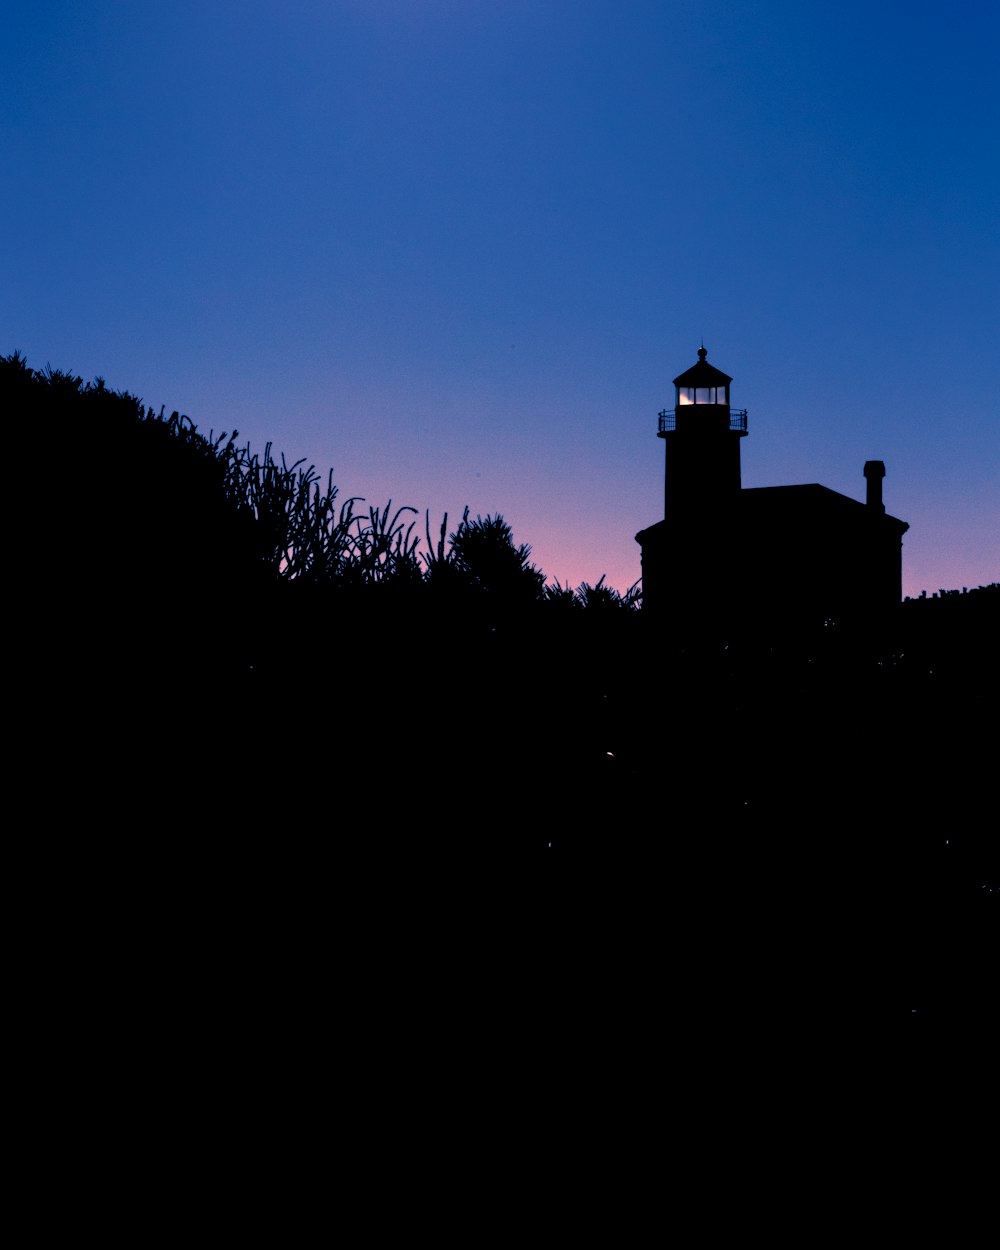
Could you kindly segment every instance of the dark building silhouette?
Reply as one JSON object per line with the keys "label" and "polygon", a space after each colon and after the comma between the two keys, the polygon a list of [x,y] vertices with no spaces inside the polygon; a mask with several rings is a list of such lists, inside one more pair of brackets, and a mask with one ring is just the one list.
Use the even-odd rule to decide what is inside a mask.
{"label": "dark building silhouette", "polygon": [[882,498],[883,462],[868,461],[863,470],[867,483],[866,502],[860,502],[817,484],[741,489],[740,442],[747,434],[747,411],[730,406],[731,378],[708,363],[702,346],[697,363],[675,379],[675,408],[659,413],[658,435],[665,443],[665,518],[635,535],[642,549],[644,608],[678,625],[762,626],[869,618],[899,603],[901,594],[901,546],[908,524],[886,513]]}

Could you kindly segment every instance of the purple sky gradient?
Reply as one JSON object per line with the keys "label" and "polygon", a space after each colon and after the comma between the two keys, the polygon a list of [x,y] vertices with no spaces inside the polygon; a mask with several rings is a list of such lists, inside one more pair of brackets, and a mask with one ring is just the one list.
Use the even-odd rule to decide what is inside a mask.
{"label": "purple sky gradient", "polygon": [[884,459],[887,510],[911,523],[904,542],[904,594],[1000,580],[1000,112],[997,83],[1000,15],[992,0],[927,3],[676,0],[175,0],[169,5],[108,0],[14,0],[0,45],[0,217],[5,245],[0,281],[0,349],[124,387],[198,422],[334,470],[341,491],[443,514],[502,512],[551,578],[629,585],[640,575],[635,532],[662,516],[662,443],[655,438],[657,410],[673,403],[672,377],[693,363],[703,335],[711,362],[733,376],[733,405],[750,409],[750,435],[743,443],[744,486],[817,482],[863,499],[863,461]]}

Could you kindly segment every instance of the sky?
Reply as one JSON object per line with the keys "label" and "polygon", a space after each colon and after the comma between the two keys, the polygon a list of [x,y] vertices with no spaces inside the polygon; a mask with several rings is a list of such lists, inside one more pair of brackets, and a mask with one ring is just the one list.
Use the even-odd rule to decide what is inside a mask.
{"label": "sky", "polygon": [[674,405],[672,378],[693,364],[703,340],[711,363],[733,376],[732,405],[749,410],[749,437],[742,441],[744,487],[816,482],[863,500],[865,460],[884,460],[886,510],[910,523],[903,550],[903,594],[1000,581],[1000,10],[994,0],[839,0],[170,0],[7,0],[0,51],[0,349],[124,389],[210,428],[334,472],[341,495],[414,507],[436,533],[443,515],[502,513],[550,579],[629,586],[641,575],[635,533],[663,516],[663,444],[656,436],[658,410]]}

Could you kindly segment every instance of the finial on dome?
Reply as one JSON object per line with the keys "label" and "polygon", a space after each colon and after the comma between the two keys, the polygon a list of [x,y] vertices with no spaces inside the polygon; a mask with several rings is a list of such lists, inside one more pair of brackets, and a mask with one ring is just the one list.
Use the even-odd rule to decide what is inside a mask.
{"label": "finial on dome", "polygon": [[697,355],[702,362],[706,359],[707,353],[707,349],[703,346],[698,349]]}

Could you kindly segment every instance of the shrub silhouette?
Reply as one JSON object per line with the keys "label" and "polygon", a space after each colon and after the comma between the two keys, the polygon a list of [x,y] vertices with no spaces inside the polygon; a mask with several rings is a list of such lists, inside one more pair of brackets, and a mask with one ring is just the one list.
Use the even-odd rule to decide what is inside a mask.
{"label": "shrub silhouette", "polygon": [[583,582],[575,593],[576,602],[587,611],[604,613],[636,610],[641,602],[641,592],[638,581],[623,594],[605,584],[605,574],[595,585]]}
{"label": "shrub silhouette", "polygon": [[530,562],[531,548],[528,544],[515,544],[511,527],[500,514],[470,519],[467,507],[462,521],[450,538],[449,559],[452,567],[465,582],[489,597],[517,606],[542,601],[545,581],[544,573]]}

